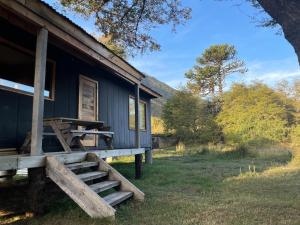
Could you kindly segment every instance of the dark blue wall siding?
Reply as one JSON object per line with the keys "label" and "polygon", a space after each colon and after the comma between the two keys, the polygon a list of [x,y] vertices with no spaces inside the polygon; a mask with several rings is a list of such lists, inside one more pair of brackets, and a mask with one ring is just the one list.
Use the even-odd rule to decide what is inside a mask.
{"label": "dark blue wall siding", "polygon": [[[129,130],[128,123],[128,101],[129,95],[134,95],[134,91],[133,86],[117,78],[112,74],[99,66],[88,64],[66,53],[50,44],[48,47],[48,57],[52,59],[56,62],[55,101],[45,100],[45,108],[44,117],[66,117],[77,118],[78,114],[78,109],[79,75],[81,74],[97,81],[99,86],[99,120],[103,120],[107,126],[111,126],[111,130],[115,132],[114,145],[115,148],[129,148],[135,146],[134,139],[135,141],[134,130]],[[0,147],[19,147],[23,142],[26,134],[31,128],[32,104],[32,96],[20,94],[8,91],[0,90],[0,112],[1,116],[0,121]],[[14,40],[14,42],[26,48],[34,51],[35,41],[35,37],[15,28],[10,28],[8,33],[2,29],[6,22],[0,20],[0,36],[10,40]],[[141,143],[142,147],[151,147],[150,114],[150,97],[142,94],[141,98],[147,103],[147,131],[141,131]],[[57,144],[57,141],[49,141],[45,140],[45,143],[49,145]],[[104,145],[101,141],[100,146]]]}

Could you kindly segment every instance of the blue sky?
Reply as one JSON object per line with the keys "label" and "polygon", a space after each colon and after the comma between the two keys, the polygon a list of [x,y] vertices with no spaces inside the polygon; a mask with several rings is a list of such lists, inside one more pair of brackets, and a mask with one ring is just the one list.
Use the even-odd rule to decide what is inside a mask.
{"label": "blue sky", "polygon": [[[258,27],[254,20],[264,16],[243,0],[223,1],[207,0],[203,1],[199,0],[181,0],[184,4],[192,8],[192,18],[186,25],[178,27],[176,33],[172,32],[170,26],[165,26],[159,27],[152,31],[154,38],[161,44],[162,48],[160,52],[151,52],[144,55],[139,55],[129,60],[130,63],[141,71],[153,76],[175,88],[185,83],[184,73],[194,65],[196,57],[200,55],[208,47],[213,44],[229,43],[235,46],[238,52],[238,57],[245,61],[249,71],[246,75],[234,74],[227,78],[226,83],[228,88],[232,82],[241,82],[262,81],[272,86],[278,81],[284,79],[291,80],[295,78],[300,78],[300,70],[296,55],[291,45],[285,40],[283,35],[276,35],[277,30]],[[65,12],[63,13],[76,23],[92,34],[95,30],[92,21]],[[52,5],[57,5],[57,10],[61,11],[55,0],[44,0]],[[235,3],[244,3],[239,5]]]}

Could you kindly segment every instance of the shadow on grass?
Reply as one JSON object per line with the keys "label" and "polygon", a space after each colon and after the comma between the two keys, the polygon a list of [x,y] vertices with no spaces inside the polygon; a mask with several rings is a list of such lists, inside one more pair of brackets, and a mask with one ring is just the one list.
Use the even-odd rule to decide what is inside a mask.
{"label": "shadow on grass", "polygon": [[[206,225],[219,224],[231,224],[235,225],[246,224],[300,224],[299,184],[300,176],[299,166],[300,160],[298,152],[294,153],[292,160],[288,154],[260,158],[250,154],[243,156],[236,153],[211,151],[203,153],[187,154],[172,150],[155,152],[153,165],[144,165],[143,176],[140,180],[134,180],[134,168],[133,157],[122,158],[114,162],[113,166],[146,193],[146,199],[144,203],[129,202],[119,207],[115,224],[126,225],[138,225],[142,224],[153,225],[173,225],[202,224]],[[59,202],[55,202],[51,205],[47,214],[43,216],[16,223],[17,224],[44,224],[48,225],[57,224],[71,225],[88,224],[112,224],[107,221],[91,219],[74,203],[67,198],[63,198]]]}

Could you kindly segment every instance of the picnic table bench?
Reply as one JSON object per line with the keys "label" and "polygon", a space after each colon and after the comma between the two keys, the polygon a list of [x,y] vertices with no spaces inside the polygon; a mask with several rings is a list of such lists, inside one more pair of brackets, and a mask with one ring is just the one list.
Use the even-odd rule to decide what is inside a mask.
{"label": "picnic table bench", "polygon": [[[79,145],[80,149],[86,150],[85,146],[82,144],[82,140],[84,140],[87,135],[97,135],[103,138],[105,142],[109,149],[113,148],[112,144],[114,132],[110,132],[110,127],[104,125],[104,121],[91,121],[87,120],[70,118],[60,117],[55,117],[53,118],[45,118],[43,123],[44,127],[50,127],[54,132],[43,132],[43,136],[55,136],[63,147],[64,151],[68,152],[72,152],[71,148]],[[30,145],[31,137],[31,132],[29,132],[21,149],[28,149]]]}

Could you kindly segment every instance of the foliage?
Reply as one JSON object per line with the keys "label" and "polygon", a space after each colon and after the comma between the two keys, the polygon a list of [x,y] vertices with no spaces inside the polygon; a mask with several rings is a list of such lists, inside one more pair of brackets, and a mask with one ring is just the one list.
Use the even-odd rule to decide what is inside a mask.
{"label": "foliage", "polygon": [[127,57],[126,48],[120,44],[115,41],[117,40],[112,40],[112,36],[110,35],[106,35],[108,36],[101,36],[98,40],[113,52],[120,57],[124,59],[128,58]]}
{"label": "foliage", "polygon": [[258,144],[284,141],[287,137],[289,128],[295,120],[290,110],[291,106],[287,105],[282,96],[270,88],[263,84],[259,83],[255,83],[248,86],[241,84],[234,84],[229,92],[224,95],[224,102],[222,110],[218,116],[217,119],[218,124],[223,128],[226,140],[235,143],[243,143]]}
{"label": "foliage", "polygon": [[152,116],[151,119],[151,128],[152,134],[164,134],[165,130],[165,128],[164,123],[162,119],[158,117]]}
{"label": "foliage", "polygon": [[218,128],[214,121],[212,116],[208,113],[207,108],[207,103],[198,96],[196,96],[186,90],[182,90],[177,92],[173,97],[168,100],[163,109],[163,113],[162,118],[164,122],[167,131],[174,130],[176,135],[182,140],[185,141],[207,142],[211,141],[214,142],[218,141],[219,137],[218,132]]}
{"label": "foliage", "polygon": [[295,146],[299,147],[300,145],[300,125],[298,125],[294,126],[291,130],[291,136],[290,134],[291,139],[291,143],[294,147]]}
{"label": "foliage", "polygon": [[233,45],[223,44],[218,45],[213,45],[206,49],[201,56],[196,59],[196,64],[192,69],[188,71],[185,75],[188,80],[188,85],[189,89],[198,94],[199,93],[204,96],[209,95],[214,98],[216,91],[216,87],[218,87],[218,93],[222,95],[223,91],[224,81],[227,76],[233,73],[245,73],[246,71],[244,62],[237,58],[237,51]]}
{"label": "foliage", "polygon": [[177,25],[184,24],[190,17],[191,8],[182,6],[181,0],[134,0],[130,1],[124,0],[88,0],[84,1],[80,0],[58,0],[67,9],[69,9],[86,17],[93,18],[96,26],[100,32],[106,36],[111,35],[113,42],[117,42],[122,46],[126,46],[127,50],[137,50],[143,52],[146,50],[160,50],[160,45],[155,41],[149,31],[159,25],[171,24],[174,30]]}
{"label": "foliage", "polygon": [[[259,26],[264,27],[280,29],[277,21],[273,18],[268,15],[266,17],[265,15],[262,19],[252,18],[255,19],[257,21]],[[264,12],[264,10],[258,0],[246,0],[252,4],[252,6],[253,6],[258,9],[262,12]]]}

